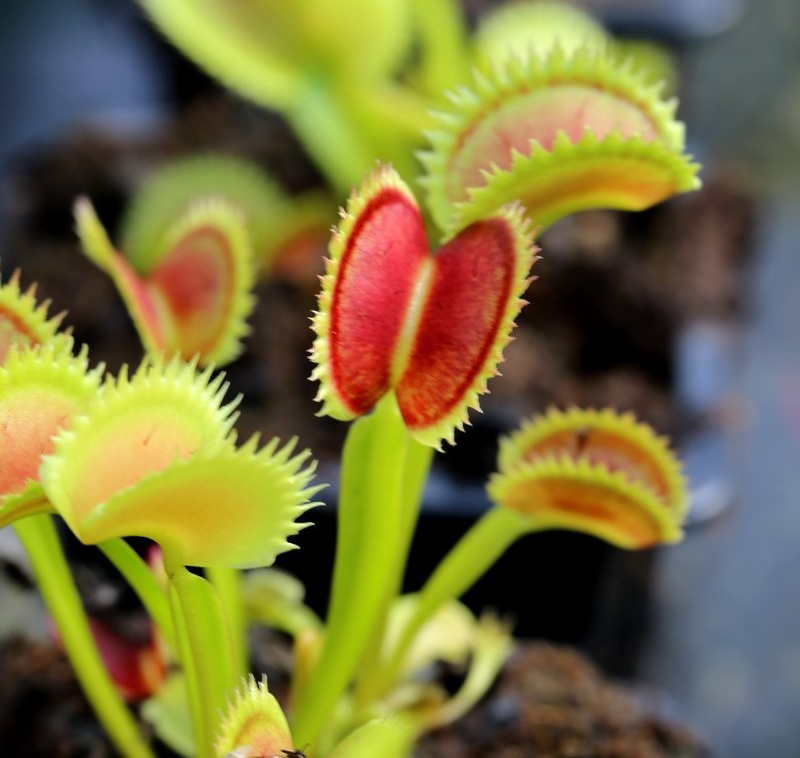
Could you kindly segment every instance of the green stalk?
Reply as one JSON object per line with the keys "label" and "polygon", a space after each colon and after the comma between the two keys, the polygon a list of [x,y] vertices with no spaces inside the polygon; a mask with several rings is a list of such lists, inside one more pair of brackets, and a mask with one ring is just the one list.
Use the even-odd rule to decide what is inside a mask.
{"label": "green stalk", "polygon": [[311,630],[315,632],[321,632],[323,626],[321,621],[311,608],[300,602],[287,600],[283,602],[276,602],[267,610],[256,608],[250,610],[252,621],[258,623],[274,627],[292,637],[296,637],[305,630]]}
{"label": "green stalk", "polygon": [[323,79],[311,79],[294,104],[284,112],[286,117],[308,152],[335,188],[344,195],[374,167],[375,156],[367,146],[367,141],[354,124],[351,115],[331,84]]}
{"label": "green stalk", "polygon": [[460,81],[472,68],[468,53],[466,28],[464,18],[458,3],[454,0],[412,0],[411,5],[421,42],[422,51],[420,67],[422,80],[427,92],[436,97]]}
{"label": "green stalk", "polygon": [[424,143],[424,131],[434,126],[435,122],[428,112],[429,103],[422,97],[399,84],[389,83],[380,87],[339,89],[337,95],[339,106],[347,112],[349,121],[358,132],[362,141],[369,147],[370,155],[384,162],[390,162],[400,175],[409,183],[416,180],[420,172],[420,165],[414,154]]}
{"label": "green stalk", "polygon": [[292,730],[297,744],[314,744],[329,721],[339,700],[350,682],[384,606],[387,588],[394,581],[396,545],[404,520],[403,481],[402,477],[408,444],[408,436],[393,395],[391,392],[380,401],[371,415],[359,419],[350,427],[343,455],[335,567],[330,607],[323,646],[309,683],[296,707]]}
{"label": "green stalk", "polygon": [[115,538],[98,544],[98,547],[124,578],[138,596],[145,609],[171,648],[177,651],[177,643],[167,595],[148,565],[122,538]]}
{"label": "green stalk", "polygon": [[227,698],[236,685],[230,634],[225,622],[222,605],[212,585],[203,578],[190,573],[184,566],[174,564],[165,551],[165,564],[170,581],[169,595],[178,643],[178,650],[185,673],[196,746],[196,758],[215,758],[214,745],[221,715],[225,707]]}
{"label": "green stalk", "polygon": [[359,673],[356,686],[356,711],[367,707],[378,693],[381,655],[390,610],[395,600],[401,593],[411,544],[418,520],[424,487],[429,473],[434,451],[431,447],[420,444],[408,435],[407,451],[403,475],[403,496],[401,524],[398,533],[391,580],[387,587],[384,606],[379,622],[375,625],[364,658],[359,667]]}
{"label": "green stalk", "polygon": [[217,566],[206,569],[206,575],[218,593],[231,634],[233,650],[233,661],[237,679],[245,677],[249,671],[247,625],[245,606],[243,596],[241,573],[235,569]]}
{"label": "green stalk", "polygon": [[390,687],[399,673],[416,635],[425,623],[448,601],[460,597],[486,572],[514,541],[524,534],[533,530],[531,522],[519,514],[505,508],[493,507],[475,523],[440,563],[421,591],[414,612],[402,630],[397,643],[380,678],[382,689]]}
{"label": "green stalk", "polygon": [[393,594],[397,596],[401,591],[409,552],[418,521],[424,487],[428,477],[433,457],[434,449],[418,442],[409,436],[403,479],[403,519],[398,539],[400,544],[396,559]]}
{"label": "green stalk", "polygon": [[65,650],[85,694],[107,734],[120,754],[128,758],[153,758],[153,754],[141,735],[136,723],[113,684],[98,652],[79,596],[76,589],[52,520],[49,515],[39,514],[17,521],[13,527],[27,552],[41,594],[58,629]]}
{"label": "green stalk", "polygon": [[430,112],[431,102],[424,95],[406,85],[392,81],[386,81],[366,91],[358,90],[359,103],[371,119],[375,129],[390,130],[392,139],[405,143],[410,143],[415,146],[424,140],[424,132],[435,127],[436,121]]}
{"label": "green stalk", "polygon": [[198,758],[204,758],[211,755],[209,751],[209,744],[210,736],[204,727],[205,717],[203,694],[188,632],[187,623],[181,612],[176,590],[170,582],[169,591],[170,606],[172,611],[177,642],[176,654],[181,666],[185,680],[186,696],[192,727],[194,752]]}

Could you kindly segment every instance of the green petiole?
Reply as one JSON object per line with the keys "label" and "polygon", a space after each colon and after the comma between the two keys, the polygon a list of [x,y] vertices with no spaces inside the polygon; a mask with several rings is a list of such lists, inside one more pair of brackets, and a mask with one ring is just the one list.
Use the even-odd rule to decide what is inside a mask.
{"label": "green petiole", "polygon": [[495,507],[490,510],[475,523],[440,563],[421,591],[414,613],[405,625],[380,677],[381,689],[388,688],[394,683],[417,633],[439,608],[449,600],[458,598],[472,586],[520,536],[533,530],[530,520],[510,510]]}
{"label": "green petiole", "polygon": [[420,38],[423,52],[420,65],[422,81],[426,90],[437,96],[457,83],[470,68],[471,62],[468,50],[467,34],[464,19],[458,4],[453,0],[412,0],[411,8]]}
{"label": "green petiole", "polygon": [[121,755],[127,758],[155,758],[139,731],[137,725],[111,680],[96,647],[79,595],[71,578],[71,573],[50,515],[38,514],[19,520],[13,526],[27,553],[39,588],[49,611],[59,631],[63,645],[85,694],[108,735]]}
{"label": "green petiole", "polygon": [[381,617],[374,630],[368,647],[359,669],[359,674],[356,687],[356,709],[366,707],[378,693],[378,684],[377,675],[380,670],[380,659],[388,617],[392,604],[401,592],[411,544],[418,520],[424,486],[429,473],[434,451],[431,447],[420,444],[408,435],[407,450],[403,474],[401,522],[396,539],[395,564],[387,587],[384,606]]}
{"label": "green petiole", "polygon": [[242,576],[238,570],[225,567],[215,566],[206,569],[206,576],[217,592],[230,630],[234,669],[238,679],[246,676],[249,670],[247,628],[246,614],[242,590]]}
{"label": "green petiole", "polygon": [[355,182],[372,168],[374,159],[357,127],[353,124],[351,114],[343,107],[337,94],[331,84],[325,79],[309,79],[306,86],[296,101],[286,112],[286,117],[308,151],[315,160],[331,183],[341,192],[347,193]]}
{"label": "green petiole", "polygon": [[142,558],[121,537],[98,543],[99,548],[120,573],[137,595],[148,613],[171,648],[177,651],[177,643],[167,595],[160,585],[156,577]]}
{"label": "green petiole", "polygon": [[214,748],[220,717],[224,709],[227,697],[236,685],[231,639],[220,600],[212,585],[202,577],[192,574],[182,565],[175,565],[164,551],[165,565],[170,582],[169,596],[178,643],[178,651],[186,676],[188,697],[195,738],[196,758],[214,758]]}
{"label": "green petiole", "polygon": [[378,404],[371,415],[360,418],[350,428],[344,450],[341,479],[336,556],[331,602],[323,647],[304,694],[295,707],[292,730],[297,744],[315,743],[328,723],[340,698],[353,677],[374,629],[385,609],[387,587],[391,586],[397,573],[398,536],[405,523],[403,489],[403,473],[408,447],[408,437],[393,394],[389,393]]}

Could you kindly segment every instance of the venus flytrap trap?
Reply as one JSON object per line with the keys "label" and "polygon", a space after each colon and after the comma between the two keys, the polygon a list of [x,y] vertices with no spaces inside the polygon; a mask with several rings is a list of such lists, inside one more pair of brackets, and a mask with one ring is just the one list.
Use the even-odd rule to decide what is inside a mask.
{"label": "venus flytrap trap", "polygon": [[344,420],[368,413],[387,393],[393,393],[406,428],[422,444],[439,448],[442,440],[454,443],[454,430],[463,428],[469,408],[477,409],[478,396],[486,391],[487,380],[495,374],[515,318],[524,302],[519,297],[530,283],[529,272],[535,258],[530,226],[516,207],[505,208],[460,232],[434,255],[430,253],[422,215],[411,192],[393,170],[382,166],[350,197],[342,222],[334,234],[314,327],[317,336],[311,355],[317,366],[311,378],[320,380],[318,399],[324,403],[321,412]]}
{"label": "venus flytrap trap", "polygon": [[42,467],[42,482],[52,504],[80,539],[89,544],[120,536],[135,535],[149,537],[161,546],[167,564],[246,568],[271,564],[277,554],[290,547],[286,539],[304,527],[294,521],[308,508],[304,497],[313,470],[302,467],[310,452],[293,455],[294,442],[280,449],[276,438],[259,451],[257,436],[237,448],[231,432],[235,403],[221,404],[226,389],[221,375],[212,380],[210,368],[196,376],[194,367],[174,360],[167,364],[144,364],[130,380],[123,371],[116,380],[107,380],[99,400],[54,440],[54,450]]}
{"label": "venus flytrap trap", "polygon": [[65,343],[67,339],[64,335],[57,336],[58,330],[64,314],[48,318],[48,301],[40,304],[36,302],[36,288],[34,284],[24,293],[20,287],[20,273],[16,270],[4,285],[0,278],[0,366],[4,363],[10,349],[14,346],[21,347],[39,345],[59,340]]}
{"label": "venus flytrap trap", "polygon": [[16,274],[0,288],[0,426],[0,526],[12,524],[28,555],[37,583],[82,687],[110,738],[122,755],[132,758],[150,758],[152,753],[139,734],[138,727],[119,696],[98,652],[52,521],[46,513],[50,508],[39,481],[38,470],[42,455],[52,450],[52,435],[71,423],[72,417],[90,402],[99,384],[101,368],[90,373],[85,350],[77,357],[72,356],[72,339],[57,332],[60,318],[47,319],[47,304],[37,305],[32,289],[23,294],[19,286],[19,278]]}
{"label": "venus flytrap trap", "polygon": [[286,718],[278,702],[268,690],[266,678],[257,683],[251,675],[236,691],[228,707],[220,728],[220,735],[216,744],[216,755],[221,756],[233,756],[237,758],[259,758],[263,756],[279,756],[284,757],[304,754],[294,750],[292,738]]}
{"label": "venus flytrap trap", "polygon": [[209,153],[178,159],[152,173],[136,192],[127,207],[119,231],[120,247],[126,258],[139,274],[144,276],[157,264],[164,247],[164,237],[169,234],[171,227],[195,205],[215,199],[221,200],[238,210],[247,228],[256,269],[267,274],[281,258],[291,254],[291,248],[298,239],[310,234],[317,235],[323,230],[327,233],[331,201],[323,191],[311,190],[290,198],[269,176],[248,162],[231,156]]}
{"label": "venus flytrap trap", "polygon": [[527,533],[551,529],[569,529],[591,534],[625,549],[640,549],[679,540],[688,497],[679,466],[664,440],[656,436],[649,427],[634,421],[630,415],[619,415],[611,411],[584,411],[575,409],[565,412],[552,411],[532,421],[501,442],[498,469],[488,485],[488,493],[495,506],[480,519],[441,562],[420,593],[414,614],[408,619],[386,664],[384,682],[390,682],[399,670],[419,629],[442,604],[465,593],[512,543]]}
{"label": "venus flytrap trap", "polygon": [[502,69],[515,59],[524,59],[535,56],[542,58],[549,54],[558,46],[567,56],[579,50],[604,50],[612,47],[613,41],[609,34],[588,14],[573,5],[561,2],[517,0],[497,6],[481,18],[472,41],[473,57],[479,67],[484,70],[493,67]]}
{"label": "venus flytrap trap", "polygon": [[[220,758],[307,758],[304,749],[296,749],[286,718],[279,704],[269,692],[265,677],[258,684],[251,675],[235,692],[224,716],[216,746],[216,755]],[[395,716],[387,719],[375,719],[354,729],[330,754],[331,758],[405,758],[412,748],[416,731],[414,724],[410,719]]]}
{"label": "venus flytrap trap", "polygon": [[[622,547],[631,549],[678,540],[681,535],[680,526],[688,504],[685,482],[678,464],[663,438],[657,437],[650,428],[635,421],[630,414],[618,415],[609,410],[601,411],[573,409],[566,412],[552,411],[522,426],[519,431],[502,441],[498,461],[499,470],[488,487],[494,500],[538,520],[546,521],[550,513],[564,523],[573,507],[574,526]],[[593,507],[582,511],[582,502],[594,502]]]}
{"label": "venus flytrap trap", "polygon": [[201,365],[222,365],[235,359],[242,350],[241,341],[249,332],[246,321],[255,303],[251,293],[257,274],[268,275],[274,266],[291,271],[294,255],[302,255],[309,240],[318,240],[327,224],[329,203],[324,193],[311,191],[290,199],[260,171],[243,160],[211,154],[177,160],[154,174],[138,190],[128,206],[120,230],[120,252],[116,251],[87,198],[79,198],[74,207],[76,228],[85,254],[113,278],[148,353],[165,358],[177,353],[187,361],[196,355]]}
{"label": "venus flytrap trap", "polygon": [[545,226],[572,212],[601,207],[640,211],[677,193],[698,189],[697,166],[683,153],[684,127],[674,117],[677,101],[660,99],[660,86],[649,81],[645,74],[613,55],[581,48],[567,55],[558,46],[543,57],[512,58],[501,67],[476,72],[473,85],[460,87],[450,96],[451,105],[437,114],[438,128],[429,133],[431,149],[419,154],[428,172],[423,181],[428,191],[428,202],[437,224],[448,231],[457,229],[511,201],[520,201],[539,225]]}
{"label": "venus flytrap trap", "polygon": [[88,200],[81,198],[75,204],[77,229],[85,254],[113,278],[145,347],[151,354],[163,357],[178,353],[187,360],[196,355],[202,365],[230,362],[241,352],[241,338],[249,331],[245,321],[255,302],[250,292],[254,281],[254,266],[250,242],[243,217],[237,208],[220,199],[203,199],[194,204],[163,233],[144,277],[138,275],[127,259],[115,250]]}

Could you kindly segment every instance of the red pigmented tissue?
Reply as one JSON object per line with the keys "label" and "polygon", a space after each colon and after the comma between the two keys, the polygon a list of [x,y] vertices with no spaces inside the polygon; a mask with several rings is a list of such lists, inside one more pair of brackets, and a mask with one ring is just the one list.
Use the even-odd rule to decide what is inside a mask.
{"label": "red pigmented tissue", "polygon": [[215,227],[208,226],[191,230],[150,274],[150,284],[168,302],[182,351],[187,355],[209,351],[218,343],[227,325],[234,297],[234,272],[235,264],[228,240]]}
{"label": "red pigmented tissue", "polygon": [[424,429],[440,421],[465,400],[480,373],[485,371],[515,291],[519,252],[514,230],[509,219],[499,216],[472,224],[431,255],[421,214],[410,195],[395,187],[383,187],[369,199],[347,236],[332,296],[329,334],[331,379],[339,400],[354,414],[367,413],[388,390],[394,388],[400,410],[409,429]]}
{"label": "red pigmented tissue", "polygon": [[389,388],[392,358],[415,287],[421,266],[429,254],[423,222],[419,210],[406,195],[395,189],[386,189],[371,201],[360,216],[349,238],[341,263],[331,311],[331,367],[332,379],[348,408],[358,415],[369,411]]}
{"label": "red pigmented tissue", "polygon": [[434,278],[422,315],[418,332],[407,368],[397,388],[397,398],[406,422],[410,428],[425,426],[445,416],[462,399],[484,364],[494,343],[513,289],[515,265],[514,240],[507,223],[500,218],[473,224],[439,250],[436,256]]}

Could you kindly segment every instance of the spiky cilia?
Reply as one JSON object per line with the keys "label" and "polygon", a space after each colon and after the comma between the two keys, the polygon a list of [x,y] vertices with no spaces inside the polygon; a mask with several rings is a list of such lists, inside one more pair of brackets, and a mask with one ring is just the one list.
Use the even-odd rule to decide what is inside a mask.
{"label": "spiky cilia", "polygon": [[476,72],[472,86],[463,86],[451,94],[451,105],[438,114],[439,127],[429,133],[430,149],[420,154],[428,172],[423,180],[428,190],[428,202],[434,218],[443,229],[453,231],[486,216],[508,202],[519,199],[537,225],[544,226],[574,211],[600,207],[640,211],[674,194],[698,188],[697,167],[683,151],[684,127],[674,116],[677,102],[660,98],[660,85],[647,79],[647,75],[612,54],[583,48],[569,55],[556,46],[547,56],[509,60],[504,66]]}
{"label": "spiky cilia", "polygon": [[254,265],[249,236],[242,213],[228,202],[220,199],[202,199],[190,205],[161,236],[146,274],[142,277],[125,257],[115,250],[88,199],[80,198],[75,205],[76,226],[84,252],[113,279],[148,352],[158,357],[169,357],[177,352],[187,361],[197,355],[201,365],[222,364],[230,361],[241,352],[241,340],[249,331],[245,320],[256,303],[250,291],[254,282]]}
{"label": "spiky cilia", "polygon": [[601,411],[572,409],[566,412],[554,411],[535,419],[501,442],[498,471],[489,482],[489,494],[496,503],[521,513],[539,528],[565,528],[588,532],[622,547],[639,548],[679,539],[687,502],[686,485],[677,463],[666,442],[645,425],[637,422],[628,414],[619,414],[609,410]]}
{"label": "spiky cilia", "polygon": [[386,392],[393,391],[408,430],[418,441],[438,448],[442,439],[453,442],[453,432],[467,421],[467,408],[478,408],[478,398],[496,369],[523,301],[519,298],[530,282],[529,272],[535,256],[530,227],[518,207],[506,207],[469,226],[431,255],[421,214],[409,189],[391,168],[381,167],[351,197],[339,228],[334,233],[314,326],[317,336],[311,355],[318,366],[311,377],[321,381],[318,399],[323,400],[323,412],[345,420],[368,412]]}
{"label": "spiky cilia", "polygon": [[286,539],[307,525],[294,520],[314,504],[308,500],[319,488],[308,487],[315,467],[306,465],[310,452],[294,453],[295,440],[281,448],[276,438],[260,449],[257,435],[237,449],[231,429],[236,402],[222,404],[226,389],[222,375],[212,378],[211,368],[196,376],[194,366],[175,359],[168,364],[145,362],[130,380],[124,370],[117,380],[107,380],[97,401],[53,442],[53,453],[47,457],[40,473],[48,498],[78,537],[89,544],[116,537],[138,535],[156,540],[174,561],[188,565],[250,568],[271,564],[277,554],[293,547]]}

